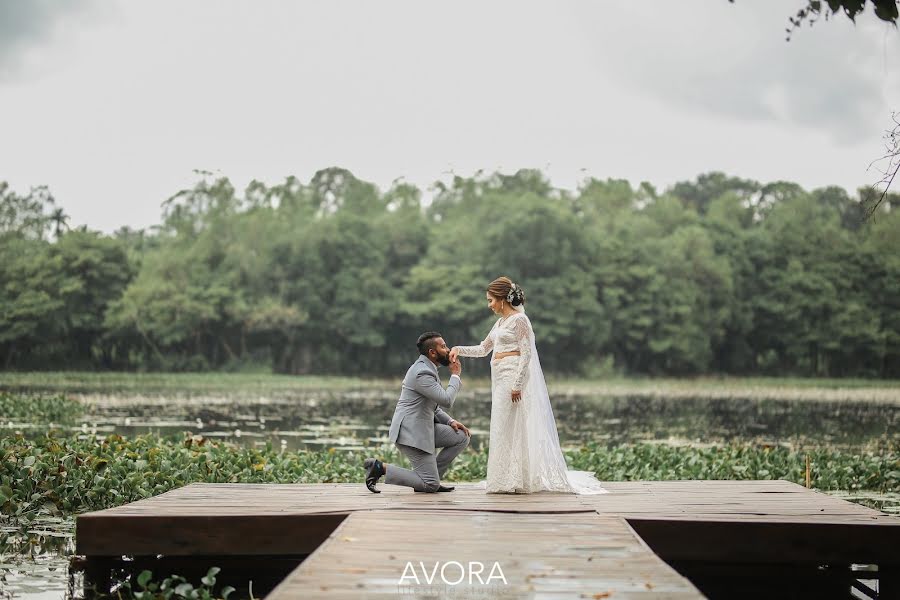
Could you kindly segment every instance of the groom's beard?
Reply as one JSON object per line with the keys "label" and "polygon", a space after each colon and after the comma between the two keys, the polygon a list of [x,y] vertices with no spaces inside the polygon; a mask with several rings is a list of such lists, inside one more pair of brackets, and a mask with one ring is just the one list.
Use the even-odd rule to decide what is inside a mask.
{"label": "groom's beard", "polygon": [[450,365],[450,361],[449,354],[445,354],[447,355],[439,355],[437,358],[439,363],[444,366],[448,366]]}

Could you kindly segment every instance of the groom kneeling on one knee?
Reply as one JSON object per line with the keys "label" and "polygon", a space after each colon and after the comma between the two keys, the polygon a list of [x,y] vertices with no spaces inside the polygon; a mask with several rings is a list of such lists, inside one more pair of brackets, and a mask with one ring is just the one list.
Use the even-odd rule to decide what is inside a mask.
{"label": "groom kneeling on one knee", "polygon": [[[461,364],[457,361],[450,363],[450,350],[440,333],[431,331],[418,336],[417,345],[421,356],[408,370],[403,380],[401,393],[391,422],[389,438],[412,465],[412,470],[385,463],[373,458],[367,458],[364,462],[367,489],[380,494],[375,485],[381,476],[385,476],[385,483],[410,487],[419,492],[449,492],[455,488],[441,485],[441,479],[457,455],[467,447],[471,434],[468,428],[448,415],[444,410],[452,407],[461,386]],[[442,388],[437,365],[448,366],[452,375],[446,389]],[[440,453],[435,453],[436,448],[441,448]]]}

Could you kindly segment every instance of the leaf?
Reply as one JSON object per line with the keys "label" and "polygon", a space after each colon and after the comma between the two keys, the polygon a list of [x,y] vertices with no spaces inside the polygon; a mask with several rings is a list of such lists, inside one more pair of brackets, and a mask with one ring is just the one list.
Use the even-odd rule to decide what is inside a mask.
{"label": "leaf", "polygon": [[188,597],[193,590],[192,584],[186,582],[182,583],[175,587],[174,593],[183,597]]}
{"label": "leaf", "polygon": [[220,572],[220,568],[214,566],[210,568],[205,576],[201,580],[202,583],[207,586],[214,586],[216,581],[216,575]]}
{"label": "leaf", "polygon": [[900,15],[898,12],[898,6],[896,2],[885,2],[879,3],[875,2],[875,15],[882,20],[893,22],[897,20]]}
{"label": "leaf", "polygon": [[29,456],[28,456],[23,460],[23,464],[25,467],[29,467],[33,465],[36,461],[36,457],[32,455]]}
{"label": "leaf", "polygon": [[152,572],[149,570],[143,570],[138,576],[137,581],[138,585],[142,588],[146,588],[147,584],[152,578]]}
{"label": "leaf", "polygon": [[221,591],[221,595],[223,600],[227,600],[229,596],[230,595],[235,591],[236,591],[234,587],[229,586],[225,586]]}

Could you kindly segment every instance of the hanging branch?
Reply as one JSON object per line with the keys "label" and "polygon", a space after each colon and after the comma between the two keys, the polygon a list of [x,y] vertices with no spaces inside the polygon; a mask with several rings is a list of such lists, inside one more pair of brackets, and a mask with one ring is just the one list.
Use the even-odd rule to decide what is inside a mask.
{"label": "hanging branch", "polygon": [[874,168],[882,175],[882,179],[873,186],[876,190],[880,186],[884,186],[881,192],[871,206],[866,208],[866,218],[871,217],[882,203],[887,195],[900,168],[900,114],[894,112],[891,117],[895,125],[891,130],[887,130],[884,135],[885,145],[885,154],[871,163],[868,168]]}

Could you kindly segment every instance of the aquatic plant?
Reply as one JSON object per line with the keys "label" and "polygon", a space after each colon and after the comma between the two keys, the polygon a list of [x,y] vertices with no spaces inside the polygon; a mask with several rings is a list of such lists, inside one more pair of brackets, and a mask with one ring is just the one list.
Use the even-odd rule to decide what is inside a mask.
{"label": "aquatic plant", "polygon": [[232,586],[225,587],[217,594],[213,593],[216,583],[216,575],[222,570],[218,567],[211,567],[205,576],[201,578],[200,585],[196,587],[182,576],[176,575],[169,576],[160,581],[153,579],[153,573],[148,570],[144,570],[135,577],[133,582],[129,579],[122,583],[114,597],[120,600],[168,600],[172,599],[201,600],[227,599],[235,590]]}
{"label": "aquatic plant", "polygon": [[[0,517],[26,521],[42,515],[63,516],[110,507],[153,496],[193,482],[228,483],[361,483],[362,477],[361,460],[370,453],[390,462],[404,462],[393,446],[374,447],[364,452],[325,450],[284,451],[269,444],[255,449],[189,435],[182,439],[145,435],[129,439],[119,435],[27,438],[17,434],[0,438]],[[593,471],[602,481],[704,479],[783,479],[804,485],[806,477],[806,457],[810,460],[811,487],[822,490],[866,490],[880,492],[900,492],[900,445],[887,442],[879,448],[858,452],[819,448],[793,450],[777,446],[731,445],[705,447],[640,444],[609,447],[592,443],[565,453],[570,468]],[[446,478],[452,481],[476,481],[485,477],[488,451],[468,449],[457,460]]]}
{"label": "aquatic plant", "polygon": [[63,394],[13,393],[0,391],[0,429],[11,423],[39,423],[45,426],[49,424],[72,424],[85,410],[80,402]]}

